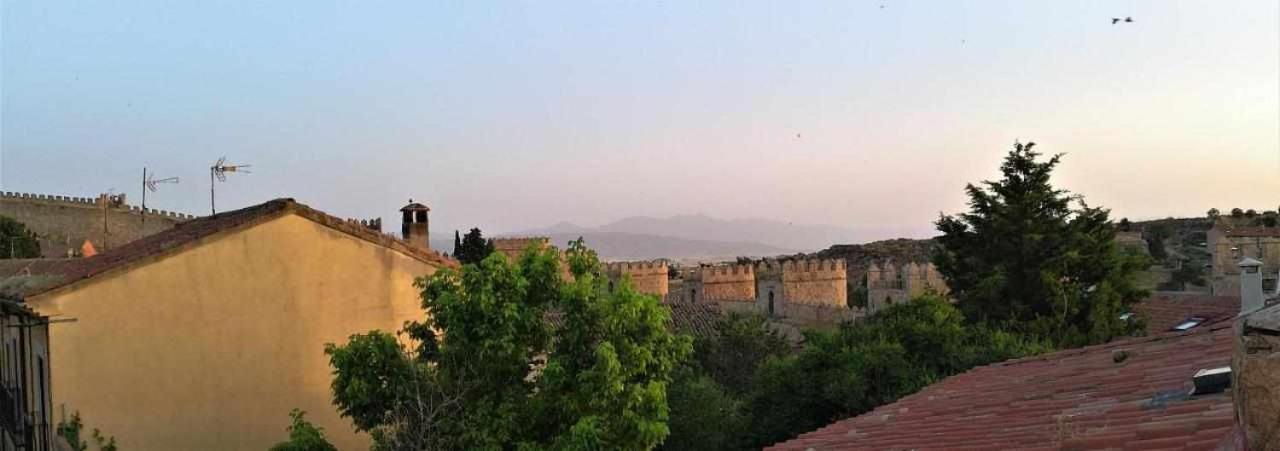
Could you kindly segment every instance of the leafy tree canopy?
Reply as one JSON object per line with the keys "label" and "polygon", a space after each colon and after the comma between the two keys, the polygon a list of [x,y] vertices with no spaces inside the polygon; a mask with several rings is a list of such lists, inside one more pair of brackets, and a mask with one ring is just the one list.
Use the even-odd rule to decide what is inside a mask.
{"label": "leafy tree canopy", "polygon": [[322,428],[315,426],[304,418],[305,412],[294,408],[290,413],[292,424],[286,429],[289,433],[289,439],[271,447],[268,451],[337,451],[337,448],[325,439]]}
{"label": "leafy tree canopy", "polygon": [[31,231],[22,223],[8,217],[0,216],[0,259],[17,258],[37,258],[41,256],[40,244],[35,233]]}
{"label": "leafy tree canopy", "polygon": [[[513,265],[497,252],[460,270],[442,269],[429,278],[418,279],[424,309],[432,313],[423,322],[407,324],[403,332],[417,345],[410,350],[390,334],[379,332],[353,336],[347,344],[326,347],[336,374],[333,384],[335,404],[359,429],[373,431],[377,449],[469,449],[492,450],[523,449],[651,449],[668,436],[667,388],[677,367],[691,351],[691,340],[671,333],[669,313],[653,296],[639,294],[627,282],[610,291],[597,258],[580,239],[571,243],[566,254],[573,280],[562,281],[557,250],[531,248]],[[558,318],[559,327],[551,328],[548,317]]]}
{"label": "leafy tree canopy", "polygon": [[460,241],[455,230],[455,245],[453,253],[455,259],[464,264],[476,264],[482,261],[494,251],[494,246],[491,240],[487,240],[483,238],[481,230],[477,228],[472,228]]}
{"label": "leafy tree canopy", "polygon": [[861,323],[846,324],[834,332],[810,331],[806,334],[806,348],[797,355],[767,361],[757,378],[756,384],[745,403],[751,423],[749,429],[754,446],[765,446],[823,426],[835,420],[860,414],[914,392],[936,381],[975,366],[1048,350],[1046,343],[1025,339],[1018,335],[966,324],[960,311],[938,296],[924,296],[885,308]]}
{"label": "leafy tree canopy", "polygon": [[1121,251],[1114,242],[1115,230],[1108,218],[1109,210],[1090,207],[1079,197],[1051,186],[1050,178],[1061,157],[1056,155],[1042,162],[1032,143],[1016,145],[1001,165],[1001,180],[983,182],[982,186],[967,185],[970,211],[954,216],[943,216],[935,223],[942,234],[934,261],[966,316],[974,322],[989,322],[1051,338],[1060,346],[1103,342],[1117,335],[1134,332],[1135,326],[1118,318],[1147,293],[1135,286],[1134,275],[1146,265],[1144,257]]}

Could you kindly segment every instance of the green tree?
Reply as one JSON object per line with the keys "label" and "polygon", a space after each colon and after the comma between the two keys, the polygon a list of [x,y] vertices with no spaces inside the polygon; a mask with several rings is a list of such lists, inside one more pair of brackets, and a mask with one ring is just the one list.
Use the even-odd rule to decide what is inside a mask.
{"label": "green tree", "polygon": [[686,367],[679,370],[667,392],[667,398],[670,409],[670,434],[659,448],[668,451],[709,451],[749,449],[746,440],[748,421],[742,410],[740,400],[709,376],[693,367]]}
{"label": "green tree", "polygon": [[[1082,199],[1050,185],[1050,176],[1060,160],[1060,154],[1040,162],[1033,143],[1015,145],[1002,164],[1003,179],[983,182],[983,187],[967,185],[971,211],[954,216],[942,216],[937,222],[940,248],[933,259],[966,316],[976,322],[989,322],[1020,331],[1041,334],[1063,345],[1098,343],[1135,330],[1132,324],[1119,320],[1119,316],[1147,293],[1135,286],[1134,276],[1146,263],[1140,256],[1120,251],[1114,241],[1115,231],[1105,209],[1088,207]],[[1073,201],[1078,201],[1080,207],[1072,208]]]}
{"label": "green tree", "polygon": [[1128,218],[1122,218],[1119,222],[1117,227],[1119,231],[1127,232],[1131,231],[1132,225]]}
{"label": "green tree", "polygon": [[735,395],[740,395],[748,391],[754,383],[754,378],[759,368],[766,360],[791,354],[791,347],[786,338],[771,328],[763,315],[738,313],[734,312],[721,317],[715,325],[716,333],[713,337],[700,339],[695,342],[695,356],[698,363],[708,376]]}
{"label": "green tree", "polygon": [[1233,208],[1230,214],[1231,216],[1236,218],[1243,217],[1245,213],[1241,208]]}
{"label": "green tree", "polygon": [[464,264],[476,264],[482,261],[494,251],[494,246],[491,240],[484,239],[480,229],[473,228],[459,241],[455,230],[455,247],[453,253],[455,259]]}
{"label": "green tree", "polygon": [[[512,265],[498,252],[460,270],[442,269],[429,278],[419,279],[424,309],[432,314],[423,321],[408,324],[403,331],[417,346],[408,350],[386,332],[353,336],[346,345],[329,345],[326,350],[335,369],[333,391],[340,414],[351,418],[358,429],[372,432],[378,449],[652,449],[669,434],[666,392],[674,371],[692,350],[689,338],[671,334],[669,312],[652,296],[640,294],[627,282],[610,291],[596,255],[580,239],[571,243],[566,254],[573,280],[562,281],[557,250],[530,248]],[[546,318],[556,317],[560,326],[553,329]]]}
{"label": "green tree", "polygon": [[1149,228],[1147,237],[1148,251],[1152,257],[1158,262],[1163,262],[1168,256],[1164,241],[1173,235],[1171,227],[1166,224],[1159,224]]}
{"label": "green tree", "polygon": [[1049,348],[1043,343],[985,327],[967,325],[961,312],[939,296],[924,296],[886,308],[858,324],[845,324],[835,332],[807,331],[805,349],[796,355],[767,361],[760,372],[756,385],[746,401],[753,446],[764,446],[825,425],[835,420],[860,414],[914,392],[933,382],[976,366],[1045,351]]}
{"label": "green tree", "polygon": [[337,451],[337,448],[326,440],[322,429],[305,420],[305,412],[294,408],[290,413],[292,424],[287,429],[290,438],[273,446],[268,451]]}
{"label": "green tree", "polygon": [[40,244],[36,235],[33,231],[28,230],[24,224],[8,217],[0,216],[0,259],[19,258],[37,258],[41,256]]}
{"label": "green tree", "polygon": [[1210,208],[1207,213],[1207,217],[1211,222],[1216,220],[1220,215],[1220,211],[1219,210],[1215,208]]}

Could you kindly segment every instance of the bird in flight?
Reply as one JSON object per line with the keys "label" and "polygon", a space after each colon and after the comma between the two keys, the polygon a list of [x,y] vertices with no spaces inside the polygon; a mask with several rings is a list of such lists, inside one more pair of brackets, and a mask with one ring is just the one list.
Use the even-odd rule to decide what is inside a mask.
{"label": "bird in flight", "polygon": [[[1123,21],[1127,23],[1131,23],[1134,22],[1132,18],[1131,17],[1127,17],[1123,19]],[[1121,21],[1122,19],[1118,18],[1112,18],[1112,24],[1114,25]]]}

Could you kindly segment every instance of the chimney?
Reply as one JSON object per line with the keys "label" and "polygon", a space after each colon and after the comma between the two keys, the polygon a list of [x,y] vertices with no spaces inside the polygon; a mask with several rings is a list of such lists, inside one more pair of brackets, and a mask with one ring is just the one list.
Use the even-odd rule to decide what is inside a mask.
{"label": "chimney", "polygon": [[403,213],[402,226],[402,238],[410,244],[425,250],[430,250],[429,241],[428,212],[431,210],[426,206],[410,199],[409,204],[399,210]]}
{"label": "chimney", "polygon": [[1264,306],[1263,278],[1261,269],[1262,263],[1255,259],[1247,257],[1237,264],[1241,269],[1240,291],[1241,295],[1241,314],[1247,314],[1257,310]]}

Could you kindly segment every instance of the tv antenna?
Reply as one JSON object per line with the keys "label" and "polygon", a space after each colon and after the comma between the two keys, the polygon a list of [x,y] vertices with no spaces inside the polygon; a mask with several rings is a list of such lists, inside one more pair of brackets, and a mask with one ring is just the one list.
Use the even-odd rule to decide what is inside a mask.
{"label": "tv antenna", "polygon": [[180,182],[178,177],[172,177],[161,179],[154,179],[154,173],[148,173],[148,172],[145,166],[143,170],[142,185],[143,185],[141,202],[142,222],[145,223],[146,207],[146,196],[148,191],[155,192],[157,191],[157,184],[170,183],[176,184]]}
{"label": "tv antenna", "polygon": [[226,173],[231,172],[252,173],[244,168],[252,166],[247,164],[235,165],[230,165],[225,162],[226,158],[225,156],[218,159],[210,168],[210,186],[211,214],[216,214],[214,195],[215,178],[220,182],[226,182]]}

